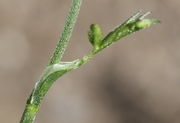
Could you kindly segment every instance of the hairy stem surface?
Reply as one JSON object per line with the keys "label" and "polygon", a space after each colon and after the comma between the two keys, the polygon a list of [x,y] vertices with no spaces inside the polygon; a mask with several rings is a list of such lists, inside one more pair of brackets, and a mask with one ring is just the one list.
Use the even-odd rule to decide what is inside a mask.
{"label": "hairy stem surface", "polygon": [[59,62],[61,59],[64,53],[67,46],[73,30],[73,28],[76,22],[78,14],[79,14],[80,7],[82,3],[83,0],[73,0],[72,3],[71,8],[69,14],[69,15],[66,20],[63,32],[62,32],[60,40],[59,40],[53,55],[50,61],[50,64],[54,64]]}

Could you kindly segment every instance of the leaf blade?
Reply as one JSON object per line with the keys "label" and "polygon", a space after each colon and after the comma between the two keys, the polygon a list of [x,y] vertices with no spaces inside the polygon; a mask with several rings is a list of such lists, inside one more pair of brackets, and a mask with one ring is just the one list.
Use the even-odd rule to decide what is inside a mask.
{"label": "leaf blade", "polygon": [[103,49],[107,47],[113,43],[117,41],[126,36],[138,31],[149,27],[154,24],[160,23],[160,21],[155,19],[144,19],[146,16],[150,14],[150,12],[144,13],[146,14],[141,14],[141,12],[138,12],[132,16],[128,19],[122,24],[120,25],[116,28],[107,34],[103,40],[102,41],[101,49]]}

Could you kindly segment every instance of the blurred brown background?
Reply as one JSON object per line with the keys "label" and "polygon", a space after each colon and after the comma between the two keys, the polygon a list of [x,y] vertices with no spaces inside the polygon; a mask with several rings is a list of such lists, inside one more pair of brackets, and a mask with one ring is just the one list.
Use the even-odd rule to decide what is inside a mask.
{"label": "blurred brown background", "polygon": [[[104,34],[116,26],[121,23],[138,10],[149,11],[153,11],[149,18],[157,18],[163,22],[148,29],[137,33],[125,38],[117,43],[106,49],[95,57],[92,61],[82,67],[67,74],[58,80],[50,90],[45,99],[37,118],[36,123],[180,123],[180,29],[180,2],[177,0],[84,0],[80,14],[72,37],[63,60],[67,61],[79,58],[87,54],[91,47],[87,39],[87,31],[90,24],[95,23],[101,24]],[[72,0],[0,0],[0,123],[18,123],[24,108],[26,100],[36,81],[47,63],[59,37],[59,33],[62,31],[64,23],[71,1]]]}

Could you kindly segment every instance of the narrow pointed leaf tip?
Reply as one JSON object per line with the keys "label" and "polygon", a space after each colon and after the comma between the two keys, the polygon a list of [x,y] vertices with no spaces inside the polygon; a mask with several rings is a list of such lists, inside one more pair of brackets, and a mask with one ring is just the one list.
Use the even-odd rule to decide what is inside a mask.
{"label": "narrow pointed leaf tip", "polygon": [[155,19],[144,19],[146,16],[150,14],[150,12],[144,13],[146,14],[141,14],[141,12],[138,12],[132,16],[128,19],[122,24],[113,30],[106,36],[105,37],[102,41],[101,49],[102,49],[108,46],[114,42],[115,42],[126,36],[138,31],[142,29],[144,29],[151,26],[152,24],[156,24],[161,22],[160,21]]}

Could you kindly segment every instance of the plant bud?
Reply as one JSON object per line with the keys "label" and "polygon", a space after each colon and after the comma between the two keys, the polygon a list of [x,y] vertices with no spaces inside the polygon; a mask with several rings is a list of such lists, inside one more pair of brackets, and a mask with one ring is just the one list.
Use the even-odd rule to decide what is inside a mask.
{"label": "plant bud", "polygon": [[88,33],[89,40],[91,44],[92,44],[94,48],[98,48],[101,44],[102,38],[103,40],[103,36],[100,26],[97,24],[92,24],[90,27],[90,29]]}

